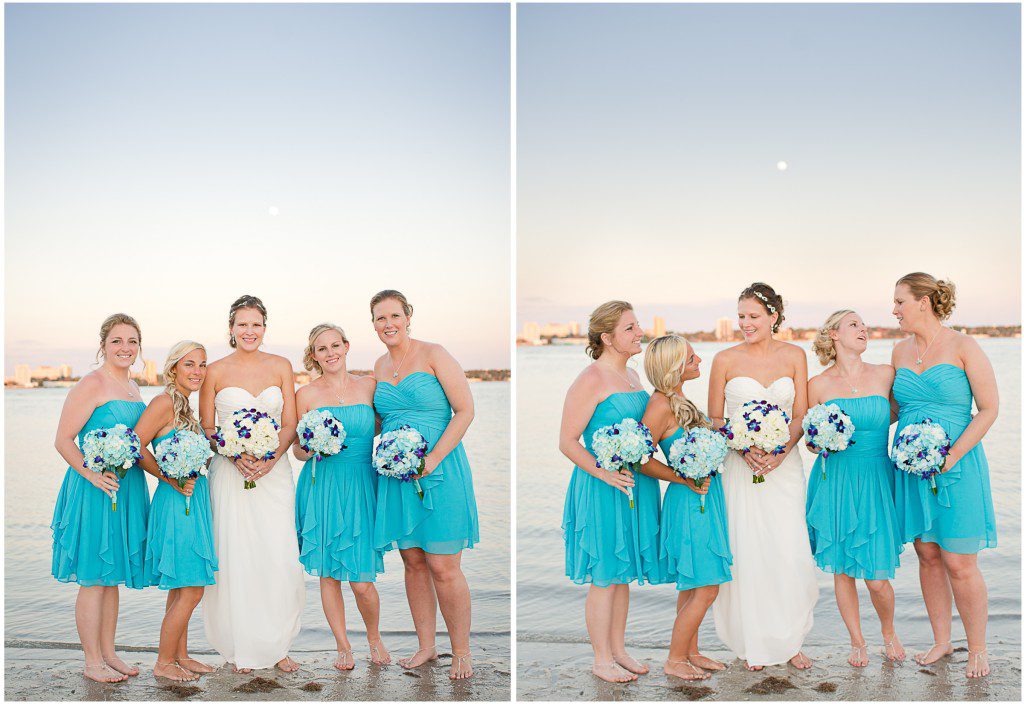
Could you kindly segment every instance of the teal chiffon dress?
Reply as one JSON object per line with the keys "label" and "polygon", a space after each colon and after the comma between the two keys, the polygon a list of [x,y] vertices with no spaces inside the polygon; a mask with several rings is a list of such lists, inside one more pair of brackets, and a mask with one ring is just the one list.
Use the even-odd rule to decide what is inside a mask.
{"label": "teal chiffon dress", "polygon": [[[627,494],[579,468],[574,467],[565,499],[562,527],[565,546],[565,574],[575,583],[605,587],[613,584],[644,583],[661,583],[665,581],[665,563],[659,555],[660,487],[657,479],[637,472],[633,473],[635,483],[633,489],[635,508],[630,509]],[[628,392],[616,392],[598,404],[583,434],[584,445],[592,454],[593,434],[600,428],[618,423],[627,418],[641,420],[649,397],[645,390]]]}
{"label": "teal chiffon dress", "polygon": [[384,572],[383,551],[375,548],[374,533],[377,493],[377,476],[371,464],[376,415],[368,403],[319,408],[332,414],[345,430],[345,448],[335,455],[316,460],[314,481],[314,460],[306,460],[298,480],[295,507],[295,516],[301,562],[306,572],[312,576],[352,582],[375,582],[377,574]]}
{"label": "teal chiffon dress", "polygon": [[[677,590],[688,590],[698,587],[721,584],[731,580],[732,555],[729,547],[726,509],[720,476],[704,479],[709,483],[702,514],[700,496],[685,485],[673,482],[669,484],[664,496],[659,537],[661,558],[665,561],[666,581],[675,583]],[[659,443],[667,463],[671,445],[686,433],[680,428]]]}
{"label": "teal chiffon dress", "polygon": [[[147,585],[144,567],[147,527],[150,501],[143,470],[136,464],[119,481],[116,511],[112,510],[112,498],[82,477],[75,469],[68,467],[57,499],[51,524],[53,539],[51,574],[60,582],[76,582],[82,586],[117,586],[122,584],[139,590]],[[88,432],[96,429],[112,427],[118,423],[134,428],[145,407],[142,401],[112,400],[97,407],[79,433],[79,446]]]}
{"label": "teal chiffon dress", "polygon": [[[932,493],[930,481],[896,470],[896,508],[902,531],[902,542],[918,540],[937,544],[948,553],[975,554],[982,549],[997,547],[997,535],[987,459],[980,441],[950,470],[934,476],[938,491],[937,495]],[[897,433],[907,425],[929,418],[943,427],[953,444],[971,422],[973,395],[966,372],[955,365],[943,363],[930,367],[919,375],[904,367],[897,370],[893,390],[899,409]]]}
{"label": "teal chiffon dress", "polygon": [[[212,530],[212,514],[208,479],[205,475],[196,478],[186,516],[186,497],[165,481],[160,481],[153,496],[148,525],[145,569],[149,585],[165,590],[186,587],[203,587],[214,584],[218,565]],[[154,453],[161,442],[175,435],[177,430],[172,431],[151,441]]]}
{"label": "teal chiffon dress", "polygon": [[[479,541],[479,524],[471,468],[461,441],[439,464],[435,470],[418,482],[424,494],[421,500],[414,483],[378,475],[375,526],[375,547],[379,550],[419,548],[429,554],[456,554],[467,548],[473,548]],[[450,422],[453,411],[441,384],[434,375],[424,372],[413,372],[396,384],[378,381],[374,396],[374,405],[382,420],[382,432],[389,432],[405,424],[421,432],[428,445],[428,451],[435,446]]]}
{"label": "teal chiffon dress", "polygon": [[870,580],[892,580],[900,563],[899,554],[905,549],[899,536],[899,526],[894,503],[895,469],[889,458],[887,448],[890,419],[890,407],[887,397],[873,395],[864,397],[836,398],[828,402],[836,405],[849,416],[854,426],[853,443],[845,450],[829,454],[825,459],[819,454],[812,468],[806,499],[806,517],[811,550],[818,567],[825,572]]}

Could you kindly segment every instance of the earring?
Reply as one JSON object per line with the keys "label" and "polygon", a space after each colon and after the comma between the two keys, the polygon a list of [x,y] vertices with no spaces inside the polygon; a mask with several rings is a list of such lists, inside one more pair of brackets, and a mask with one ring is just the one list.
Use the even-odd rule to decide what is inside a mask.
{"label": "earring", "polygon": [[230,336],[230,343],[233,348],[237,345],[235,337],[232,333]]}

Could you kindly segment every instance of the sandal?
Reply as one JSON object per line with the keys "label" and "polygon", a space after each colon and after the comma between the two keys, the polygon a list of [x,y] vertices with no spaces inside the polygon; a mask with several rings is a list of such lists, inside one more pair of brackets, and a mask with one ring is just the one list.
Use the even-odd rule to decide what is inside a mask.
{"label": "sandal", "polygon": [[[980,651],[972,651],[968,650],[968,659],[967,678],[978,678],[987,676],[990,671],[987,658],[987,648]],[[980,667],[980,659],[983,655],[985,658],[983,667]],[[973,671],[972,669],[972,658],[974,658],[973,663]],[[978,674],[972,674],[974,672]]]}
{"label": "sandal", "polygon": [[471,652],[467,652],[463,654],[456,653],[453,649],[452,655],[453,659],[449,678],[453,680],[466,679],[472,676],[473,672],[471,663],[467,665],[462,664],[471,659]]}
{"label": "sandal", "polygon": [[[855,646],[851,645],[851,650],[848,662],[851,666],[858,667],[866,667],[869,662],[867,651],[867,645],[865,641],[865,644],[861,646]],[[857,662],[854,661],[856,655]]]}

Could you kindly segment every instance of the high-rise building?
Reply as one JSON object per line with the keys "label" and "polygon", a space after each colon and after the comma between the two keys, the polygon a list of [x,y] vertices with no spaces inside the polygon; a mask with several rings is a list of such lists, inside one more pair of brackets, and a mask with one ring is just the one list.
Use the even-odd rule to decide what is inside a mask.
{"label": "high-rise building", "polygon": [[540,327],[538,323],[534,322],[526,322],[523,326],[521,338],[528,344],[533,345],[537,345],[541,344],[540,335]]}
{"label": "high-rise building", "polygon": [[154,360],[144,360],[144,368],[142,378],[147,385],[157,385],[159,381],[159,374],[157,364]]}
{"label": "high-rise building", "polygon": [[666,331],[665,319],[659,316],[654,316],[653,321],[653,328],[652,333],[655,338],[665,335]]}
{"label": "high-rise building", "polygon": [[580,335],[580,326],[579,322],[575,321],[570,321],[568,325],[570,336],[577,337]]}
{"label": "high-rise building", "polygon": [[59,368],[60,378],[65,379],[72,379],[73,375],[72,367],[67,364],[62,364]]}
{"label": "high-rise building", "polygon": [[18,364],[15,369],[15,381],[20,386],[27,387],[32,385],[31,376],[31,371],[29,366],[24,364]]}
{"label": "high-rise building", "polygon": [[541,329],[539,334],[543,337],[569,337],[571,333],[570,326],[564,323],[546,323]]}
{"label": "high-rise building", "polygon": [[60,370],[56,367],[45,365],[41,365],[31,370],[31,378],[42,380],[56,380],[60,378],[61,374]]}
{"label": "high-rise building", "polygon": [[719,341],[731,341],[733,338],[733,321],[729,318],[719,318],[716,323],[715,332],[715,338]]}
{"label": "high-rise building", "polygon": [[789,341],[793,340],[794,336],[792,328],[787,327],[783,327],[778,330],[775,336],[777,340]]}

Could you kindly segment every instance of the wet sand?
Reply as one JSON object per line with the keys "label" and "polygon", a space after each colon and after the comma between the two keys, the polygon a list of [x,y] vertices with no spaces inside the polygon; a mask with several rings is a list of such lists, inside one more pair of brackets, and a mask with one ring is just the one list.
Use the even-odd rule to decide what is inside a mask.
{"label": "wet sand", "polygon": [[[82,675],[82,653],[76,644],[51,644],[27,641],[7,641],[5,649],[5,699],[25,701],[65,700],[218,701],[243,700],[373,701],[432,700],[469,701],[509,701],[511,690],[508,637],[479,636],[474,639],[474,676],[468,680],[453,682],[448,679],[451,658],[449,649],[439,648],[440,660],[415,670],[405,670],[396,664],[380,667],[370,665],[366,643],[355,644],[356,669],[341,674],[331,666],[337,653],[324,651],[292,653],[302,668],[297,673],[282,673],[275,669],[259,670],[247,675],[237,674],[216,655],[196,653],[197,659],[215,666],[221,664],[218,670],[195,682],[177,683],[157,679],[151,674],[156,658],[155,649],[118,649],[125,661],[139,666],[140,675],[122,683],[102,684],[86,680]],[[389,642],[393,660],[415,651],[415,640],[408,637],[390,637]]]}
{"label": "wet sand", "polygon": [[[869,643],[869,666],[855,669],[846,662],[848,652],[834,653],[813,649],[804,651],[815,661],[812,669],[802,671],[787,665],[772,666],[755,673],[745,671],[742,661],[731,659],[726,651],[707,650],[704,654],[729,664],[728,668],[703,681],[689,682],[665,675],[662,670],[667,651],[662,649],[630,648],[631,654],[650,668],[651,672],[633,683],[608,684],[591,675],[592,651],[587,643],[518,642],[517,700],[628,700],[632,701],[697,700],[759,701],[766,700],[923,701],[1021,701],[1020,649],[994,644],[989,645],[991,676],[971,681],[964,676],[967,654],[964,649],[931,666],[923,667],[909,659],[899,668],[883,661],[879,644]],[[907,647],[908,656],[917,651]],[[966,643],[960,642],[953,645],[962,648]]]}

